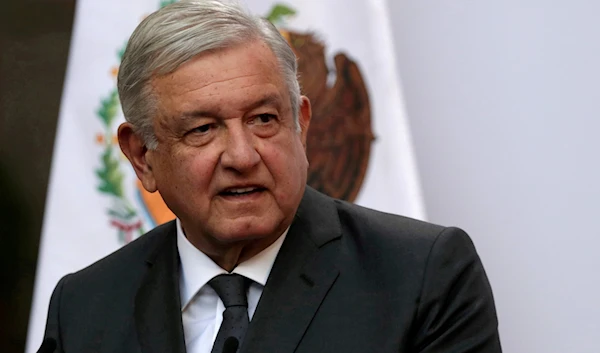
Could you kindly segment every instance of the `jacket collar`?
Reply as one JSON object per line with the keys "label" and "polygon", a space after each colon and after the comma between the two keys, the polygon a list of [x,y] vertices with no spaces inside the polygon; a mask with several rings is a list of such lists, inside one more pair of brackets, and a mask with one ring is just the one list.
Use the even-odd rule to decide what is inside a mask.
{"label": "jacket collar", "polygon": [[158,353],[167,352],[186,353],[181,314],[181,309],[179,289],[179,258],[176,243],[176,231],[175,222],[173,221],[154,229],[158,238],[154,249],[147,258],[146,263],[148,269],[136,296],[134,312],[137,333],[142,353]]}
{"label": "jacket collar", "polygon": [[337,277],[339,272],[335,265],[338,254],[339,241],[334,241],[341,237],[341,228],[334,200],[307,187],[299,209],[285,241],[278,255],[241,348],[241,353],[266,352],[290,353],[295,350],[315,314]]}

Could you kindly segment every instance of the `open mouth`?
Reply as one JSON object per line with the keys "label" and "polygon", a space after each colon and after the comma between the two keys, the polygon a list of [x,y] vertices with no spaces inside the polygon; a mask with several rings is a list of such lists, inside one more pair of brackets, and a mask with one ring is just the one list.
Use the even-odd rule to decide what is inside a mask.
{"label": "open mouth", "polygon": [[265,190],[265,188],[259,187],[246,187],[242,188],[229,188],[219,193],[223,196],[236,197],[255,194],[259,193]]}

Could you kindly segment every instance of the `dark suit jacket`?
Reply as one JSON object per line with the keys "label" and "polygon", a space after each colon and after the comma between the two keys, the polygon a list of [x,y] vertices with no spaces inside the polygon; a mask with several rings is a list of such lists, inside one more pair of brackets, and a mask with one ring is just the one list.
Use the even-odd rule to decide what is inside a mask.
{"label": "dark suit jacket", "polygon": [[[458,228],[446,228],[394,215],[374,211],[329,198],[308,187],[294,221],[277,257],[240,352],[283,353],[382,352],[493,353],[501,351],[497,330],[497,320],[491,290],[482,265],[468,236]],[[179,288],[179,258],[177,250],[175,224],[171,222],[157,228],[111,255],[83,270],[65,277],[58,283],[51,300],[46,334],[59,342],[57,352],[78,353],[98,352],[109,353],[185,353],[181,316]]]}

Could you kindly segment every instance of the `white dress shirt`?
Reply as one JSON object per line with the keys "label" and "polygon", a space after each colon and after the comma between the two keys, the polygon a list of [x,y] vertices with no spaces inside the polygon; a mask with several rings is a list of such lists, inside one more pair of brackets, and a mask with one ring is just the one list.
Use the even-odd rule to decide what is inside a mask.
{"label": "white dress shirt", "polygon": [[[186,348],[188,353],[210,353],[222,321],[222,314],[226,308],[217,294],[208,283],[215,276],[228,273],[214,262],[205,254],[192,245],[185,236],[179,220],[177,218],[177,245],[181,261],[180,292],[182,308],[182,319]],[[231,273],[235,273],[245,276],[253,281],[248,290],[248,313],[251,320],[276,257],[287,234],[287,228],[283,235],[267,248],[250,259],[238,265]]]}

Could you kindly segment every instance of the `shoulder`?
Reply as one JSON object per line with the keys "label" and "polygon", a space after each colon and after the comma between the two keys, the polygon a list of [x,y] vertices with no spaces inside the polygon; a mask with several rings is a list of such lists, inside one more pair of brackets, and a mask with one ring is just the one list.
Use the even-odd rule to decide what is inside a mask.
{"label": "shoulder", "polygon": [[348,203],[340,200],[335,200],[342,231],[342,241],[347,248],[355,249],[355,253],[364,255],[363,261],[368,263],[375,262],[379,265],[390,268],[403,269],[424,273],[428,263],[444,254],[452,257],[459,254],[477,254],[470,238],[462,229],[455,227],[447,227],[407,217],[382,212]]}
{"label": "shoulder", "polygon": [[336,205],[340,222],[345,233],[355,236],[366,236],[373,242],[397,242],[405,244],[420,244],[423,246],[431,245],[436,239],[447,227],[399,215],[387,213],[356,205],[340,200],[335,200]]}
{"label": "shoulder", "polygon": [[146,268],[146,261],[153,256],[155,252],[161,249],[163,244],[171,237],[175,237],[175,229],[174,222],[169,222],[157,227],[130,243],[83,269],[68,275],[68,283],[72,285],[79,282],[79,285],[88,285],[92,283],[103,283],[117,279],[126,280],[130,277],[136,276]]}

